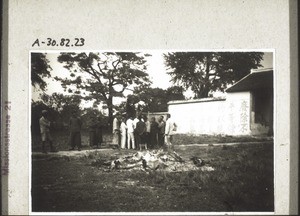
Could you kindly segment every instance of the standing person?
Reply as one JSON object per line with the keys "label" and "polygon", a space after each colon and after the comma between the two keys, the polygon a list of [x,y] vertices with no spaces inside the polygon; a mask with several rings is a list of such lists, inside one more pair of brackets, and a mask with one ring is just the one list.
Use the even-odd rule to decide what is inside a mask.
{"label": "standing person", "polygon": [[70,126],[70,137],[71,149],[69,150],[74,150],[77,145],[78,151],[81,151],[81,132],[82,122],[79,117],[78,118],[75,111],[74,111],[71,116],[69,124]]}
{"label": "standing person", "polygon": [[97,122],[97,118],[96,120],[95,116],[91,116],[90,118],[89,125],[89,135],[90,147],[95,148],[98,146],[98,142],[97,129],[98,125]]}
{"label": "standing person", "polygon": [[135,145],[134,132],[134,127],[133,118],[131,115],[127,121],[126,120],[127,132],[127,148],[130,149],[130,148],[135,149]]}
{"label": "standing person", "polygon": [[144,121],[142,121],[142,117],[140,115],[138,119],[139,120],[136,125],[136,130],[135,128],[136,136],[136,142],[137,148],[138,146],[141,150],[141,144],[145,144],[145,139],[146,125]]}
{"label": "standing person", "polygon": [[136,116],[133,120],[134,135],[135,145],[136,143],[136,148],[138,148],[139,147],[137,143],[138,138],[139,140],[138,134],[136,130],[137,123],[139,122],[138,116]]}
{"label": "standing person", "polygon": [[159,127],[158,129],[158,124],[155,119],[155,117],[152,117],[151,120],[150,135],[150,140],[151,146],[152,148],[156,148],[158,144],[158,133]]}
{"label": "standing person", "polygon": [[144,116],[144,120],[146,127],[145,136],[144,134],[145,144],[147,144],[147,146],[151,146],[150,134],[151,128],[151,123],[148,119],[147,116]]}
{"label": "standing person", "polygon": [[176,125],[173,121],[172,122],[171,115],[169,114],[167,114],[167,118],[165,130],[165,134],[166,144],[169,149],[172,145],[173,136],[175,132],[177,126]]}
{"label": "standing person", "polygon": [[97,136],[97,140],[96,145],[97,143],[97,148],[99,148],[103,142],[103,125],[102,121],[101,116],[98,116],[97,121],[98,119],[97,124],[96,132]]}
{"label": "standing person", "polygon": [[164,145],[165,133],[165,126],[166,124],[164,120],[164,116],[160,116],[158,122],[158,141],[159,147],[162,147]]}
{"label": "standing person", "polygon": [[125,123],[125,117],[122,117],[121,120],[120,130],[121,134],[121,149],[125,149],[126,145],[126,141],[127,127]]}
{"label": "standing person", "polygon": [[50,134],[50,126],[51,124],[48,118],[49,118],[48,114],[49,113],[45,110],[42,111],[42,116],[39,120],[40,127],[40,131],[42,140],[42,149],[43,153],[47,153],[46,146],[46,142],[49,142],[50,147],[51,151],[51,152],[55,152],[55,150],[53,146],[52,138]]}
{"label": "standing person", "polygon": [[119,114],[118,112],[113,120],[113,139],[112,141],[113,145],[118,145],[119,147],[119,142],[120,130],[119,117],[120,119]]}

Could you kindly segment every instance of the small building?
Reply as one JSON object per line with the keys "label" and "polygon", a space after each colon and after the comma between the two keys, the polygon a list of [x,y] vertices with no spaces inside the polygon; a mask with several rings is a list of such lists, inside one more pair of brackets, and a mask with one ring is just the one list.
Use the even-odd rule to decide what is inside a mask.
{"label": "small building", "polygon": [[168,106],[169,112],[178,126],[177,133],[208,134],[215,135],[219,134],[230,135],[273,135],[273,69],[260,69],[258,70],[252,70],[251,73],[246,76],[227,89],[226,90],[226,97],[220,98],[207,98],[191,100],[173,101],[169,101]]}

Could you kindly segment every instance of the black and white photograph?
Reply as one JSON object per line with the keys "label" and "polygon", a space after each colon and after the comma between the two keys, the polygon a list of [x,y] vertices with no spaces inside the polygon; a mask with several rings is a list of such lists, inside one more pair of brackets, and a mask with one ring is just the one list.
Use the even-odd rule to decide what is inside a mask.
{"label": "black and white photograph", "polygon": [[29,52],[31,81],[30,105],[31,153],[30,194],[32,213],[82,212],[99,213],[203,213],[246,212],[269,213],[274,211],[274,95],[274,77],[276,73],[274,66],[274,50],[165,50],[57,50],[33,51]]}
{"label": "black and white photograph", "polygon": [[299,79],[298,18],[299,2],[295,0],[108,0],[5,0],[0,3],[2,13],[1,20],[1,168],[0,201],[1,215],[298,215],[299,149]]}

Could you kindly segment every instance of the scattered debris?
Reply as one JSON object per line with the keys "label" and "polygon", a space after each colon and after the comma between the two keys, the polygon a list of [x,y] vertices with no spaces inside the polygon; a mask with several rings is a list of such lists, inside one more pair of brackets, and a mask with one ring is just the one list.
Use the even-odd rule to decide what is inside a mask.
{"label": "scattered debris", "polygon": [[128,186],[133,186],[137,184],[138,183],[140,182],[138,181],[134,181],[129,180],[125,181],[118,181],[118,184]]}
{"label": "scattered debris", "polygon": [[199,167],[203,166],[205,163],[204,164],[204,160],[201,159],[196,157],[192,157],[191,159],[196,166]]}
{"label": "scattered debris", "polygon": [[202,171],[206,171],[210,172],[215,170],[213,167],[209,166],[204,166],[199,169]]}
{"label": "scattered debris", "polygon": [[139,151],[133,154],[110,160],[96,159],[92,162],[92,165],[97,165],[102,167],[106,167],[109,170],[140,170],[147,171],[163,170],[169,172],[180,172],[193,170],[210,171],[215,170],[211,167],[207,166],[202,159],[196,157],[192,157],[191,160],[185,161],[177,152],[173,151],[166,151],[159,149],[160,150],[155,150]]}

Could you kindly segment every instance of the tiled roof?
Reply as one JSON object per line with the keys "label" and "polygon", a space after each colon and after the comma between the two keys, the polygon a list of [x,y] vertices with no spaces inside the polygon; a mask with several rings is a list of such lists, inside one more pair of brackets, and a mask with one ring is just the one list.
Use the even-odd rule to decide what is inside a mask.
{"label": "tiled roof", "polygon": [[222,101],[226,100],[226,98],[224,97],[211,97],[209,98],[194,99],[188,100],[180,100],[170,101],[168,102],[169,106],[171,104],[181,104],[194,103],[207,102]]}
{"label": "tiled roof", "polygon": [[253,71],[249,74],[237,82],[232,86],[226,89],[226,92],[238,92],[254,90],[259,89],[273,88],[273,69],[265,69],[263,70],[257,70]]}

